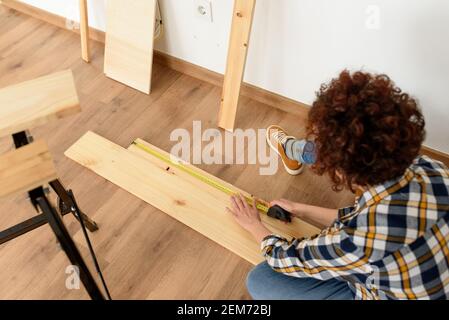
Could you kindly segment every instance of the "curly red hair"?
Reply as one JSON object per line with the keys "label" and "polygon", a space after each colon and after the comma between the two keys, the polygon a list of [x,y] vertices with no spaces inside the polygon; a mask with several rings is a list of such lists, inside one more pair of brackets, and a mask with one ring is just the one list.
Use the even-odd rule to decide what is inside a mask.
{"label": "curly red hair", "polygon": [[355,185],[364,187],[377,185],[402,175],[418,154],[425,135],[425,122],[416,100],[404,93],[385,75],[375,75],[364,72],[351,73],[346,70],[327,84],[323,84],[320,89],[309,113],[308,134],[314,137],[317,147],[317,161],[313,167],[314,171],[321,175],[326,173],[330,175],[335,190],[341,190],[345,186],[353,191]]}

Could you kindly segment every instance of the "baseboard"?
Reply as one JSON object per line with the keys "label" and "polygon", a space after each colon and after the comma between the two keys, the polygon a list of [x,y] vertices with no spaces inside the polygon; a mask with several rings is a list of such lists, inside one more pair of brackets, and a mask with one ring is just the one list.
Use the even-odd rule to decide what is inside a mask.
{"label": "baseboard", "polygon": [[[241,95],[249,97],[257,101],[268,105],[289,113],[303,117],[307,117],[309,106],[303,103],[288,98],[264,89],[252,85],[244,82],[241,89]],[[199,79],[217,86],[222,86],[224,77],[223,75],[186,61],[155,50],[154,55],[154,62],[168,67],[177,71]],[[0,3],[7,7],[18,11],[59,27],[66,29],[66,18],[46,11],[36,7],[26,4],[16,0],[1,0]],[[444,153],[425,146],[423,146],[422,153],[442,162],[449,166],[449,154]],[[90,39],[96,41],[103,43],[105,42],[105,32],[91,27],[89,27]],[[79,34],[79,29],[68,29]]]}
{"label": "baseboard", "polygon": [[[307,105],[269,91],[252,85],[247,83],[243,83],[241,89],[241,95],[252,98],[254,100],[289,113],[303,117],[307,117],[308,112],[310,107]],[[221,87],[224,79],[223,75],[188,62],[159,51],[155,51],[154,60],[155,62],[166,66],[177,71],[202,80],[217,86]]]}
{"label": "baseboard", "polygon": [[[0,3],[6,7],[20,12],[54,25],[58,27],[63,28],[68,30],[79,34],[80,31],[79,28],[73,28],[69,29],[66,24],[67,20],[66,18],[52,13],[16,0],[1,0]],[[105,33],[97,29],[90,27],[89,33],[90,39],[104,43],[105,41]]]}
{"label": "baseboard", "polygon": [[449,166],[449,154],[436,150],[426,146],[422,146],[421,151],[421,153],[428,156],[433,159],[443,162],[448,168]]}

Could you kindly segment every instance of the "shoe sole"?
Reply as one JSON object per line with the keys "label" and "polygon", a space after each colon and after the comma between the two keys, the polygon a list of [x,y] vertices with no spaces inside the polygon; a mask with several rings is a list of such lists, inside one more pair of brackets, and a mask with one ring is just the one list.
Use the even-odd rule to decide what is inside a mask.
{"label": "shoe sole", "polygon": [[299,169],[295,170],[288,168],[283,159],[283,158],[279,152],[276,147],[275,148],[271,142],[271,141],[269,133],[269,130],[267,130],[266,135],[266,140],[271,149],[273,149],[278,155],[281,159],[285,169],[290,175],[298,175],[303,171],[304,167],[304,166],[302,163]]}

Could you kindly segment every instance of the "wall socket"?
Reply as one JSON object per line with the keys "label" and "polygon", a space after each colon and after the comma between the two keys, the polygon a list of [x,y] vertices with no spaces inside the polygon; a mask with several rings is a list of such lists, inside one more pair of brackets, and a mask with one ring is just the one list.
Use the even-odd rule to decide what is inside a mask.
{"label": "wall socket", "polygon": [[212,7],[212,2],[209,0],[195,0],[195,10],[197,17],[198,17],[203,20],[211,23],[213,22]]}

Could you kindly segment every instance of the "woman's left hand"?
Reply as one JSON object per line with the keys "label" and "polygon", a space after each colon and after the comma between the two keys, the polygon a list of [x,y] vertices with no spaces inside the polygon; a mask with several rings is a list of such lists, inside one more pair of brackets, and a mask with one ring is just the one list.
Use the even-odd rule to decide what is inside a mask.
{"label": "woman's left hand", "polygon": [[231,208],[226,208],[227,212],[233,215],[236,221],[245,229],[251,233],[259,241],[263,241],[261,240],[272,233],[262,224],[259,213],[256,206],[256,199],[253,199],[253,205],[248,204],[246,200],[242,194],[240,194],[231,196]]}

